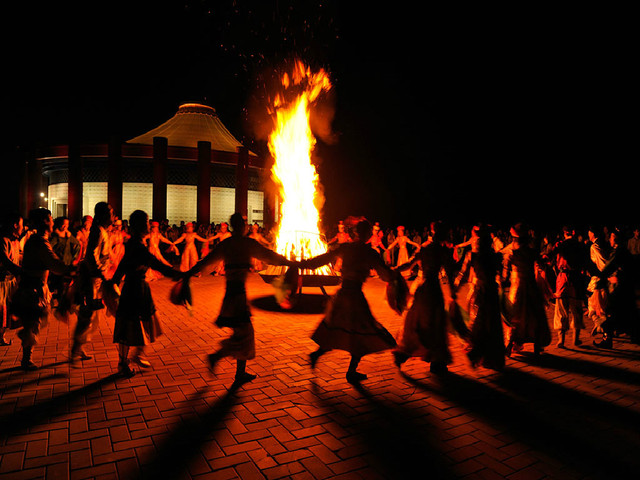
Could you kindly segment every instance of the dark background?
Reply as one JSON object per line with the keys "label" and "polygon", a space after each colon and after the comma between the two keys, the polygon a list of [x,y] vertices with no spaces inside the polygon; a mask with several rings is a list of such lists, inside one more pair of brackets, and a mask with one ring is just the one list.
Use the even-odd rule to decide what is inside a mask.
{"label": "dark background", "polygon": [[331,75],[333,90],[322,105],[334,113],[331,138],[320,137],[315,153],[326,199],[323,215],[327,225],[349,215],[362,215],[390,226],[401,224],[420,227],[437,218],[459,223],[481,221],[504,225],[520,220],[534,224],[638,222],[638,151],[632,143],[637,123],[635,53],[629,12],[562,7],[503,6],[494,10],[458,5],[448,11],[423,7],[424,2],[296,1],[291,0],[219,1],[89,3],[79,8],[29,3],[5,11],[3,112],[7,125],[3,129],[4,196],[11,195],[3,204],[12,204],[16,181],[15,150],[76,140],[105,142],[114,135],[127,140],[168,120],[183,101],[200,101],[213,106],[228,129],[255,152],[266,153],[266,141],[259,127],[269,90],[287,62],[297,55],[314,68],[324,67]]}

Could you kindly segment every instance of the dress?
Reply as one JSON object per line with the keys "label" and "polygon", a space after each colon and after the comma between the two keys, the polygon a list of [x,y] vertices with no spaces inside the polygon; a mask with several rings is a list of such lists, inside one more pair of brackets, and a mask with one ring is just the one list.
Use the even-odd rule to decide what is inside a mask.
{"label": "dress", "polygon": [[591,277],[587,289],[590,293],[588,300],[588,315],[594,322],[594,324],[599,328],[606,319],[607,298],[608,294],[607,289],[602,286],[598,276],[605,266],[607,262],[608,253],[603,246],[601,240],[595,240],[590,247],[591,271]]}
{"label": "dress", "polygon": [[405,317],[404,326],[399,336],[397,351],[406,356],[422,357],[425,361],[442,365],[450,364],[452,359],[448,344],[448,324],[449,318],[445,305],[444,297],[440,279],[440,273],[443,268],[449,279],[452,279],[453,260],[449,249],[436,242],[431,242],[420,250],[414,258],[419,261],[422,274],[422,282],[415,292],[413,302]]}
{"label": "dress", "polygon": [[207,265],[215,265],[222,264],[225,270],[226,288],[220,311],[215,323],[219,327],[232,328],[232,335],[221,342],[221,348],[227,356],[240,360],[249,360],[255,358],[255,339],[253,326],[251,320],[251,311],[248,303],[245,283],[252,266],[251,258],[257,258],[271,265],[288,265],[286,258],[268,249],[253,239],[239,235],[233,235],[229,234],[228,238],[216,245],[205,258],[200,261],[188,272],[189,276],[197,273]]}
{"label": "dress", "polygon": [[470,348],[466,355],[474,365],[480,363],[485,367],[496,370],[503,370],[505,363],[505,351],[498,285],[496,279],[500,264],[500,257],[491,249],[485,252],[467,252],[460,274],[469,271],[469,312],[471,320]]}
{"label": "dress", "polygon": [[125,245],[125,254],[114,275],[113,280],[116,284],[120,283],[124,276],[124,282],[116,315],[114,330],[114,343],[118,343],[131,346],[141,346],[153,342],[162,332],[149,286],[146,280],[147,269],[152,268],[167,276],[173,277],[178,273],[171,267],[166,265],[151,254],[142,241],[132,239]]}
{"label": "dress", "polygon": [[348,352],[355,357],[361,357],[368,354],[394,348],[396,344],[395,340],[385,327],[374,318],[362,290],[362,286],[368,277],[371,269],[375,269],[384,281],[391,279],[391,272],[376,251],[367,244],[356,242],[340,244],[335,250],[304,262],[304,268],[314,269],[331,262],[336,258],[342,258],[342,284],[340,289],[330,300],[324,317],[311,337],[322,350],[340,349]]}
{"label": "dress", "polygon": [[195,233],[185,233],[184,238],[185,246],[181,256],[180,271],[187,271],[195,265],[198,261],[198,254],[195,242],[196,238],[206,243],[206,240],[201,238]]}
{"label": "dress", "polygon": [[[162,254],[160,247],[161,238],[163,238],[161,234],[156,232],[153,232],[149,234],[147,241],[148,243],[148,249],[151,254],[162,263],[167,266],[171,266],[169,262],[166,260]],[[147,273],[147,280],[154,280],[162,278],[162,274],[157,270],[150,268]]]}
{"label": "dress", "polygon": [[536,253],[529,246],[515,246],[505,251],[503,279],[509,274],[510,284],[505,307],[505,313],[511,324],[511,333],[510,342],[516,345],[521,345],[525,343],[534,343],[538,349],[549,345],[551,341],[551,334],[544,306],[544,299],[536,281],[534,264],[536,259]]}
{"label": "dress", "polygon": [[11,299],[16,290],[18,285],[17,278],[20,273],[20,261],[19,240],[15,238],[3,237],[0,241],[0,329],[10,327],[10,316],[8,312]]}
{"label": "dress", "polygon": [[23,327],[23,331],[19,335],[25,347],[30,347],[37,343],[37,336],[42,321],[49,316],[51,296],[46,281],[49,271],[59,275],[67,273],[69,269],[53,252],[48,239],[36,233],[30,237],[25,244],[22,265],[22,272],[19,285],[14,295],[11,307],[11,311],[18,319],[11,324],[14,329]]}

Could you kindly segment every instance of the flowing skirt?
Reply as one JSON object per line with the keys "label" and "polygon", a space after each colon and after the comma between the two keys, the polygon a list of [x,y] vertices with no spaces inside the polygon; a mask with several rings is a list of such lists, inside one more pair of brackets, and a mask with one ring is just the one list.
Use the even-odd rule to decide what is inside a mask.
{"label": "flowing skirt", "polygon": [[486,368],[497,370],[503,370],[505,363],[505,350],[499,294],[497,287],[493,288],[484,286],[476,283],[470,303],[470,312],[473,312],[470,339],[470,349],[467,355],[473,364],[481,363]]}
{"label": "flowing skirt", "polygon": [[373,316],[360,286],[351,286],[347,283],[343,283],[343,287],[330,299],[324,319],[320,323],[311,338],[323,350],[337,349],[346,351],[355,357],[361,357],[365,355],[393,348],[396,344],[392,335]]}
{"label": "flowing skirt", "polygon": [[443,293],[437,277],[424,281],[415,292],[413,303],[406,315],[403,328],[399,336],[398,351],[410,356],[421,357],[428,362],[444,364],[450,364],[452,359],[448,343],[448,314],[445,308]]}
{"label": "flowing skirt", "polygon": [[226,355],[239,360],[250,360],[255,358],[255,335],[251,320],[251,312],[248,304],[244,282],[227,282],[225,294],[219,315],[215,322],[218,327],[226,327],[231,328],[233,332],[231,336],[221,342],[221,349]]}
{"label": "flowing skirt", "polygon": [[510,289],[505,304],[506,315],[512,327],[510,340],[515,344],[533,343],[539,347],[548,346],[551,342],[551,334],[544,304],[544,300],[535,279],[523,280],[518,275],[512,275]]}
{"label": "flowing skirt", "polygon": [[158,319],[150,288],[146,281],[141,277],[136,279],[131,278],[129,282],[125,281],[116,315],[114,329],[114,343],[118,343],[131,346],[142,346],[153,342],[163,333]]}

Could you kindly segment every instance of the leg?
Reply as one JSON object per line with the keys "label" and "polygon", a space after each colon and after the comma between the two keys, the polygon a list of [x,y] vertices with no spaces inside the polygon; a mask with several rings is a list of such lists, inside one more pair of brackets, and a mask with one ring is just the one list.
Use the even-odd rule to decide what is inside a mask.
{"label": "leg", "polygon": [[22,344],[23,354],[21,362],[21,368],[26,371],[38,370],[38,366],[31,361],[32,348],[37,342],[37,338],[35,333],[35,329],[32,322],[23,322],[24,327],[18,332],[18,336],[21,340]]}
{"label": "leg", "polygon": [[351,359],[346,376],[348,383],[358,383],[363,380],[367,378],[368,375],[357,372],[357,368],[361,359],[361,356],[352,355]]}
{"label": "leg", "polygon": [[309,355],[310,359],[310,365],[312,369],[315,369],[316,364],[318,360],[323,354],[327,352],[328,351],[321,348],[318,348],[317,350],[313,352]]}
{"label": "leg", "polygon": [[135,371],[129,367],[129,362],[128,358],[129,346],[124,344],[118,344],[119,361],[118,368],[119,373],[127,378],[131,377],[135,375]]}
{"label": "leg", "polygon": [[71,361],[73,362],[78,359],[83,360],[91,359],[91,357],[84,352],[83,345],[87,342],[89,329],[90,329],[92,316],[94,311],[88,307],[81,306],[77,316],[77,322],[74,330],[73,339],[73,345],[71,351]]}
{"label": "leg", "polygon": [[246,360],[242,360],[238,359],[237,362],[236,374],[235,377],[234,384],[242,384],[250,381],[256,378],[256,375],[247,373],[246,370]]}
{"label": "leg", "polygon": [[133,355],[132,361],[139,365],[142,368],[147,368],[151,367],[151,363],[145,358],[144,351],[144,345],[142,346],[137,346],[135,350],[134,357]]}

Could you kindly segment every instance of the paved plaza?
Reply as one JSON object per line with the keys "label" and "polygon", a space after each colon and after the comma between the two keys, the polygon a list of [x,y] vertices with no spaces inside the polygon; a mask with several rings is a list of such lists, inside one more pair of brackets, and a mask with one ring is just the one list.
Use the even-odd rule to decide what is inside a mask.
{"label": "paved plaza", "polygon": [[[116,376],[118,356],[112,340],[113,318],[104,318],[87,351],[94,356],[75,369],[68,364],[69,326],[53,319],[44,330],[32,359],[43,368],[26,374],[19,369],[21,350],[14,331],[8,335],[14,344],[0,348],[0,479],[136,479],[340,479],[507,478],[511,479],[570,478],[634,478],[640,469],[640,348],[618,338],[610,352],[593,348],[587,331],[583,348],[573,347],[571,334],[565,350],[550,346],[540,358],[534,358],[529,344],[523,353],[508,360],[505,373],[471,368],[456,337],[450,338],[455,358],[449,374],[440,378],[429,373],[427,363],[411,358],[399,373],[389,351],[365,357],[359,369],[370,377],[356,388],[344,380],[349,357],[345,352],[332,351],[321,358],[315,371],[310,370],[307,356],[316,346],[309,338],[321,318],[325,300],[319,289],[305,287],[300,303],[290,312],[282,313],[275,304],[272,288],[253,273],[248,283],[257,343],[257,357],[247,368],[259,378],[233,390],[234,363],[222,359],[213,377],[204,360],[230,332],[212,325],[224,294],[224,278],[207,276],[192,279],[194,305],[192,312],[168,303],[171,280],[163,279],[151,284],[165,334],[147,349],[153,368],[126,379]],[[364,288],[376,318],[395,335],[403,320],[386,305],[383,282],[372,278]]]}

